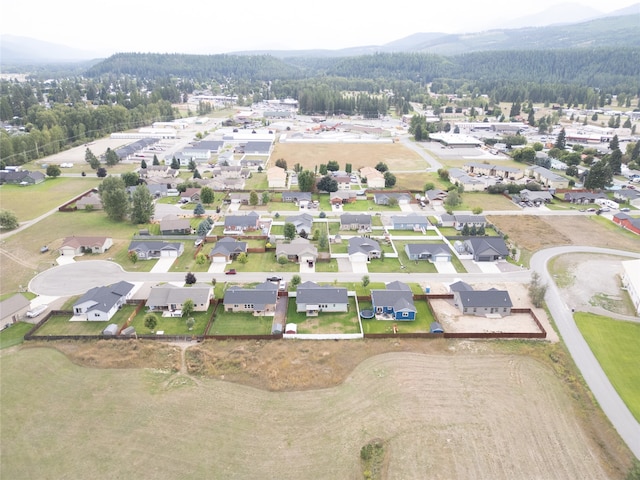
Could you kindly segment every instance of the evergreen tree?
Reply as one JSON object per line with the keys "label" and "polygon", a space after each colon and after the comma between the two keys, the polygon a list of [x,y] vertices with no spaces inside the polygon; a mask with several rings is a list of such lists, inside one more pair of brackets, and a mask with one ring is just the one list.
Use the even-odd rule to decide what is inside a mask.
{"label": "evergreen tree", "polygon": [[305,170],[298,175],[298,186],[301,192],[312,192],[315,186],[315,175],[311,170]]}
{"label": "evergreen tree", "polygon": [[198,169],[196,168],[193,172],[193,178],[196,179],[202,179],[201,175]]}
{"label": "evergreen tree", "polygon": [[615,149],[608,157],[608,163],[610,168],[613,175],[619,175],[621,172],[622,157],[622,153],[620,149]]}
{"label": "evergreen tree", "polygon": [[176,157],[172,157],[171,166],[170,164],[171,169],[175,170],[179,170],[180,168],[180,164]]}
{"label": "evergreen tree", "polygon": [[258,205],[259,201],[259,199],[258,195],[256,191],[252,191],[251,190],[249,199],[249,203],[251,206],[255,206]]}
{"label": "evergreen tree", "polygon": [[195,216],[201,216],[205,214],[206,212],[202,204],[203,203],[197,203],[196,207],[194,208],[194,212],[193,212]]}
{"label": "evergreen tree", "polygon": [[286,222],[284,226],[284,235],[285,239],[292,240],[295,238],[296,232],[296,228],[294,224],[289,222]]}
{"label": "evergreen tree", "polygon": [[609,144],[609,146],[610,150],[615,151],[613,150],[619,149],[619,140],[617,135],[614,135]]}
{"label": "evergreen tree", "polygon": [[593,190],[598,189],[602,189],[611,184],[613,176],[611,169],[607,161],[601,160],[593,164],[586,177],[584,184],[585,188]]}
{"label": "evergreen tree", "polygon": [[200,198],[202,203],[205,204],[209,205],[213,203],[215,198],[215,196],[214,192],[210,187],[206,186],[203,186],[200,192]]}
{"label": "evergreen tree", "polygon": [[142,159],[140,168],[143,169],[147,169],[147,164],[145,160],[143,159]]}
{"label": "evergreen tree", "polygon": [[116,152],[110,148],[107,148],[105,155],[105,161],[108,166],[113,166],[119,163],[120,159]]}
{"label": "evergreen tree", "polygon": [[566,133],[564,127],[559,133],[556,140],[555,145],[555,147],[561,150],[564,150],[566,146]]}

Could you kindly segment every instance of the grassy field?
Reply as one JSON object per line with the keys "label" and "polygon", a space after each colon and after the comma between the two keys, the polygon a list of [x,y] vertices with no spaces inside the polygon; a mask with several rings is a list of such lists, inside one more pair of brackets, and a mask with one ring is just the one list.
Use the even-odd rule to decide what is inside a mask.
{"label": "grassy field", "polygon": [[0,331],[0,350],[6,348],[19,344],[23,342],[24,336],[34,325],[29,323],[23,322],[18,322]]}
{"label": "grassy field", "polygon": [[63,177],[54,178],[47,178],[43,183],[26,187],[15,185],[0,185],[0,203],[3,209],[13,211],[21,222],[34,219],[59,206],[92,188],[96,188],[100,183],[100,179],[96,177],[81,177],[77,178]]}
{"label": "grassy field", "polygon": [[612,384],[636,419],[640,422],[640,369],[638,365],[640,338],[640,324],[615,320],[604,316],[581,312],[575,314],[575,321],[581,332]]}
{"label": "grassy field", "polygon": [[413,170],[424,169],[428,167],[426,161],[417,153],[399,143],[389,144],[340,144],[322,143],[306,144],[276,143],[271,158],[271,162],[281,158],[285,159],[290,167],[298,163],[304,168],[313,171],[316,166],[331,160],[337,161],[341,169],[345,168],[345,163],[351,163],[354,172],[365,166],[375,167],[380,161],[386,163],[391,171]]}
{"label": "grassy field", "polygon": [[[630,461],[611,427],[587,410],[576,412],[576,400],[548,364],[522,355],[496,353],[486,344],[487,353],[472,351],[462,343],[439,341],[413,343],[397,339],[389,342],[319,342],[204,342],[187,349],[187,375],[175,371],[181,349],[156,342],[98,342],[89,350],[85,342],[73,343],[74,363],[51,348],[25,348],[2,357],[0,382],[2,461],[0,469],[1,478],[140,478],[255,478],[302,479],[361,479],[360,449],[377,437],[386,443],[388,478],[424,478],[426,470],[432,478],[489,478],[500,480],[519,478],[623,478]],[[269,380],[271,388],[251,387],[229,381],[243,373]],[[108,359],[115,368],[85,368],[97,359]],[[282,391],[298,382],[325,385]],[[151,368],[131,368],[146,359]],[[558,455],[558,444],[568,451],[572,455]],[[150,348],[159,349],[164,354],[151,357]],[[384,354],[371,356],[371,348]]]}
{"label": "grassy field", "polygon": [[210,329],[207,335],[267,335],[271,333],[273,321],[273,316],[255,316],[250,313],[240,312],[236,313],[230,312],[226,312],[222,303],[218,305],[215,320]]}

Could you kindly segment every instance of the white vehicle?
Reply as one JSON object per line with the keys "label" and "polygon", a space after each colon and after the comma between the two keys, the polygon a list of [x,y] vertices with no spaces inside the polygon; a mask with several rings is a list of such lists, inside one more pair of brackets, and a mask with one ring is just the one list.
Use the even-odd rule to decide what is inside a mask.
{"label": "white vehicle", "polygon": [[38,316],[45,311],[48,307],[48,305],[40,305],[34,309],[27,312],[27,317],[32,318],[34,318]]}

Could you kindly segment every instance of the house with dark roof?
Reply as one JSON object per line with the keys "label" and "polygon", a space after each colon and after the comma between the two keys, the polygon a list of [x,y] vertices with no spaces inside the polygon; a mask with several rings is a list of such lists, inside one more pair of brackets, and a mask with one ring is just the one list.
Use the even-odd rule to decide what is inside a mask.
{"label": "house with dark roof", "polygon": [[303,232],[307,234],[311,234],[312,230],[313,220],[313,216],[309,214],[305,213],[300,214],[286,217],[285,220],[286,223],[291,223],[295,226],[297,235],[299,235]]}
{"label": "house with dark roof", "polygon": [[182,201],[193,202],[199,202],[200,200],[200,188],[190,187],[191,188],[187,188],[184,192],[180,193],[180,198]]}
{"label": "house with dark roof", "polygon": [[391,216],[391,220],[392,226],[394,230],[411,230],[416,231],[425,230],[430,226],[428,219],[424,216],[416,214],[409,214],[407,215],[397,215]]}
{"label": "house with dark roof", "polygon": [[226,312],[251,312],[255,316],[270,315],[274,315],[275,311],[278,291],[278,286],[271,282],[266,282],[256,285],[256,288],[244,288],[237,286],[231,286],[225,292],[223,303]]}
{"label": "house with dark roof", "polygon": [[73,308],[74,316],[83,317],[88,321],[109,321],[118,310],[131,296],[134,288],[133,284],[123,281],[111,285],[99,287],[95,287],[89,290],[79,299],[74,303]]}
{"label": "house with dark roof", "polygon": [[296,295],[296,312],[306,312],[307,316],[316,316],[320,313],[325,312],[347,312],[349,307],[347,288],[341,287],[337,287],[329,285],[319,285],[314,282],[308,281],[298,285]]}
{"label": "house with dark roof", "polygon": [[4,184],[31,185],[38,184],[45,181],[46,177],[42,172],[35,171],[21,170],[13,171],[15,170],[2,170],[0,173],[0,184]]}
{"label": "house with dark roof", "polygon": [[184,243],[178,243],[159,241],[145,241],[135,240],[130,243],[128,249],[129,253],[134,252],[136,253],[139,260],[150,260],[152,259],[178,257],[184,252]]}
{"label": "house with dark roof", "polygon": [[380,205],[389,205],[390,199],[394,198],[397,202],[398,205],[408,205],[411,201],[411,195],[407,193],[374,193],[373,196],[375,204]]}
{"label": "house with dark roof", "polygon": [[300,237],[288,242],[278,242],[276,246],[276,258],[285,257],[290,261],[297,263],[307,263],[310,267],[314,264],[318,256],[317,248],[307,239]]}
{"label": "house with dark roof", "polygon": [[329,193],[329,200],[332,205],[339,205],[356,202],[357,195],[356,191],[350,190],[337,190],[339,191]]}
{"label": "house with dark roof", "polygon": [[371,289],[371,299],[374,312],[377,319],[387,319],[401,321],[410,321],[415,320],[417,311],[413,299],[413,294],[409,286],[402,282],[398,281],[387,283],[385,289]]}
{"label": "house with dark roof", "polygon": [[473,261],[494,261],[504,259],[508,257],[509,253],[508,247],[501,237],[472,237],[465,240],[463,243],[467,252],[473,255]]}
{"label": "house with dark roof", "polygon": [[463,314],[481,316],[506,316],[510,315],[513,304],[510,298],[508,291],[493,288],[488,290],[472,290],[462,289],[453,291],[454,299],[454,304]]}
{"label": "house with dark roof", "polygon": [[617,212],[613,217],[613,221],[621,227],[634,233],[640,236],[640,218],[636,217],[632,217],[624,212]]}
{"label": "house with dark roof", "polygon": [[293,202],[299,204],[303,202],[309,203],[312,199],[312,196],[310,192],[285,191],[284,191],[282,194],[282,202]]}
{"label": "house with dark roof", "polygon": [[101,210],[103,207],[101,199],[100,194],[96,192],[92,192],[85,195],[76,201],[76,208],[79,210]]}
{"label": "house with dark roof", "polygon": [[241,234],[248,231],[254,231],[259,229],[259,224],[260,218],[259,214],[253,211],[245,215],[229,215],[225,217],[224,228],[224,234]]}
{"label": "house with dark roof", "polygon": [[564,195],[564,200],[574,204],[578,204],[582,205],[595,203],[596,199],[606,199],[609,197],[603,192],[566,192]]}
{"label": "house with dark roof", "polygon": [[101,254],[107,251],[113,244],[112,237],[94,236],[95,237],[86,236],[72,236],[64,239],[59,251],[60,255],[65,256],[75,256],[87,253]]}
{"label": "house with dark roof", "polygon": [[217,241],[215,245],[210,249],[209,258],[211,262],[216,263],[228,262],[236,259],[239,254],[247,252],[247,242],[239,241],[235,238],[223,237]]}
{"label": "house with dark roof", "polygon": [[273,143],[269,141],[247,141],[244,147],[244,151],[247,155],[251,154],[258,155],[270,155]]}
{"label": "house with dark roof", "polygon": [[372,221],[371,215],[365,214],[342,214],[340,217],[340,230],[353,230],[364,231],[368,232],[371,231]]}
{"label": "house with dark roof", "polygon": [[448,192],[442,190],[436,189],[432,189],[425,192],[425,196],[428,201],[430,205],[442,205],[447,198]]}
{"label": "house with dark roof", "polygon": [[410,260],[415,261],[426,260],[432,263],[439,262],[451,262],[451,252],[447,246],[443,243],[426,243],[422,242],[420,243],[409,243],[405,244],[405,252]]}
{"label": "house with dark roof", "polygon": [[181,287],[170,284],[163,284],[161,285],[152,286],[146,304],[147,308],[151,311],[163,312],[163,316],[182,316],[182,309],[184,304],[187,300],[191,300],[194,306],[193,310],[197,312],[202,312],[208,310],[213,291],[212,286],[198,284],[187,287]]}
{"label": "house with dark roof", "polygon": [[372,259],[381,257],[381,248],[379,243],[371,238],[363,237],[352,237],[348,239],[348,254],[351,262],[367,262]]}
{"label": "house with dark roof", "polygon": [[627,203],[633,206],[640,208],[640,191],[633,189],[624,188],[626,189],[615,190],[613,193],[614,199],[622,203]]}
{"label": "house with dark roof", "polygon": [[487,223],[486,218],[482,215],[474,215],[458,214],[454,214],[454,218],[453,227],[457,230],[462,230],[465,225],[469,228],[474,227],[478,228],[482,227],[486,227]]}
{"label": "house with dark roof", "polygon": [[160,235],[187,235],[191,234],[192,230],[191,224],[189,218],[181,218],[176,215],[170,215],[162,218],[160,222]]}

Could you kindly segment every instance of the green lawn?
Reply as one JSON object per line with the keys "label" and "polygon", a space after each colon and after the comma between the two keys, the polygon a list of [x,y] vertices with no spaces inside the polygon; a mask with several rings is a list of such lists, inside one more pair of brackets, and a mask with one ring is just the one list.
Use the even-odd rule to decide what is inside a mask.
{"label": "green lawn", "polygon": [[0,349],[7,348],[22,343],[24,339],[24,335],[35,325],[29,323],[23,322],[18,322],[0,331]]}
{"label": "green lawn", "polygon": [[315,267],[315,271],[318,272],[338,272],[338,264],[336,259],[332,259],[328,262],[316,262]]}
{"label": "green lawn", "polygon": [[100,335],[105,328],[110,324],[114,323],[121,327],[127,319],[135,310],[135,305],[125,305],[108,321],[70,321],[70,316],[66,315],[62,316],[53,316],[39,329],[35,333],[36,336],[58,335]]}
{"label": "green lawn", "polygon": [[402,269],[398,258],[391,258],[387,257],[384,259],[375,259],[371,260],[368,264],[368,268],[369,272],[374,273],[404,273],[404,270]]}
{"label": "green lawn", "polygon": [[[162,317],[161,312],[154,313],[157,320],[157,325],[154,331],[163,331],[165,335],[200,335],[204,334],[207,325],[210,317],[213,311],[213,307],[209,307],[208,311],[204,312],[194,312],[189,316],[194,318],[195,322],[192,330],[189,330],[186,324],[187,317]],[[130,325],[134,327],[137,334],[142,335],[153,334],[144,324],[144,318],[149,312],[143,308],[133,320]]]}
{"label": "green lawn", "polygon": [[491,194],[484,192],[464,192],[461,197],[462,203],[453,209],[456,210],[472,210],[477,207],[481,208],[484,210],[521,210],[512,201],[500,194]]}
{"label": "green lawn", "polygon": [[354,211],[375,211],[373,212],[381,211],[401,211],[400,206],[396,205],[397,206],[378,205],[372,200],[357,200],[354,202],[348,203],[343,205],[343,211],[347,212]]}
{"label": "green lawn", "polygon": [[391,236],[398,236],[402,237],[407,236],[412,236],[425,238],[428,237],[437,237],[437,234],[435,230],[427,230],[425,234],[420,231],[406,230],[398,230],[390,229],[389,232]]}
{"label": "green lawn", "polygon": [[291,262],[281,265],[276,260],[274,252],[268,252],[264,253],[248,253],[248,262],[244,264],[237,261],[233,261],[229,268],[236,269],[237,272],[299,272],[299,264]]}
{"label": "green lawn", "polygon": [[[184,251],[182,255],[178,257],[172,265],[169,271],[174,272],[207,272],[210,265],[208,258],[203,264],[198,264],[194,256],[196,249],[193,242],[189,241],[183,241],[184,245]],[[204,244],[201,252],[208,256],[208,252],[211,250],[212,244]]]}
{"label": "green lawn", "polygon": [[252,190],[259,191],[268,190],[268,179],[265,172],[260,173],[254,172],[250,175],[252,176],[246,180],[244,188],[246,190]]}
{"label": "green lawn", "polygon": [[270,234],[273,235],[284,235],[284,225],[272,225],[270,230]]}
{"label": "green lawn", "polygon": [[[414,301],[417,311],[416,316],[416,320],[412,321],[379,321],[374,319],[368,320],[362,320],[363,330],[365,334],[370,333],[393,333],[393,324],[397,325],[398,333],[414,333],[421,332],[428,333],[430,330],[430,324],[434,321],[434,317],[426,301]],[[370,302],[360,302],[360,309],[371,308]]]}
{"label": "green lawn", "polygon": [[640,370],[638,366],[640,338],[640,324],[615,320],[610,318],[593,314],[580,312],[574,315],[576,323],[582,334],[614,387],[637,420],[640,421]]}
{"label": "green lawn", "polygon": [[207,335],[267,335],[271,334],[273,320],[273,316],[254,316],[250,313],[246,312],[238,312],[236,313],[224,311],[224,306],[220,303],[216,312],[216,318]]}
{"label": "green lawn", "polygon": [[92,188],[96,188],[101,182],[97,177],[80,177],[76,178],[66,177],[59,177],[54,179],[48,178],[42,183],[24,187],[16,185],[1,185],[0,190],[0,204],[2,208],[14,212],[20,222],[33,219],[51,210],[56,208],[77,196]]}
{"label": "green lawn", "polygon": [[354,297],[349,297],[349,312],[341,313],[330,312],[322,313],[315,317],[307,317],[304,312],[296,313],[296,299],[290,297],[287,314],[287,323],[295,323],[299,326],[297,333],[304,334],[339,333],[359,333],[360,331],[355,301]]}

